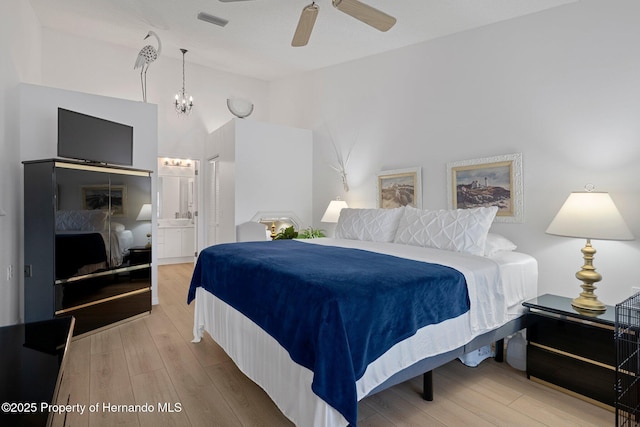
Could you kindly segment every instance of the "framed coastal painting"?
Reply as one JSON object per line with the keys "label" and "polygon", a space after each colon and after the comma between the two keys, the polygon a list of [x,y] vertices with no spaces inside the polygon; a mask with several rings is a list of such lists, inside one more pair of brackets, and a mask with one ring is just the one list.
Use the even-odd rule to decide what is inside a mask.
{"label": "framed coastal painting", "polygon": [[523,222],[522,153],[511,154],[447,163],[448,197],[449,207],[453,209],[465,209],[469,208],[495,206],[499,208],[495,221],[519,223]]}
{"label": "framed coastal painting", "polygon": [[110,210],[112,216],[124,216],[127,214],[126,203],[127,193],[125,185],[91,185],[82,187],[82,197],[83,209],[90,210],[98,209],[101,210]]}
{"label": "framed coastal painting", "polygon": [[410,206],[418,208],[422,208],[421,193],[421,168],[413,168],[383,171],[378,174],[377,193],[378,207],[383,208],[394,208],[404,206]]}

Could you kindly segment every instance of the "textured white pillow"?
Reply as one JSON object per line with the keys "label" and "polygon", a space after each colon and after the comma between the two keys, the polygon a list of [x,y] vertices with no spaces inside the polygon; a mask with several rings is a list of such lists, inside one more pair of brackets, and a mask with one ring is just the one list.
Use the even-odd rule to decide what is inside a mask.
{"label": "textured white pillow", "polygon": [[381,242],[392,242],[395,237],[400,219],[402,216],[404,207],[391,209],[363,209],[345,208],[341,210],[336,229],[335,238]]}
{"label": "textured white pillow", "polygon": [[56,230],[65,231],[101,231],[105,229],[105,223],[107,216],[107,212],[99,210],[79,210],[65,211],[61,210],[56,212]]}
{"label": "textured white pillow", "polygon": [[501,251],[514,251],[517,247],[514,243],[505,237],[501,235],[492,233],[488,233],[485,247],[484,256],[492,256]]}
{"label": "textured white pillow", "polygon": [[116,222],[111,221],[110,226],[111,230],[117,232],[121,232],[125,230],[125,226],[123,224]]}
{"label": "textured white pillow", "polygon": [[459,252],[464,252],[476,255],[484,255],[487,235],[498,209],[497,207],[486,207],[467,209],[428,211],[405,206],[404,214],[400,221],[394,242],[416,246],[429,247]]}

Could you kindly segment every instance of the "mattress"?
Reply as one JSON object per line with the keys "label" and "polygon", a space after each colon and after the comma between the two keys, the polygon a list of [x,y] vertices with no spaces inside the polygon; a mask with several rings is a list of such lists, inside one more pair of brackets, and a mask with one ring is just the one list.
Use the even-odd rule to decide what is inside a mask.
{"label": "mattress", "polygon": [[[87,274],[107,268],[114,268],[121,265],[125,256],[133,245],[133,235],[131,230],[113,231],[74,231],[56,231],[56,236],[61,238],[56,240],[57,244],[74,239],[71,244],[60,245],[56,258],[58,264],[56,271],[60,278],[64,278],[77,275]],[[101,235],[101,245],[105,249],[95,247],[96,243],[95,238],[92,242],[89,237]],[[96,254],[88,261],[82,261],[82,257],[86,258],[88,252]],[[98,256],[98,249],[102,255]],[[79,253],[84,255],[79,257]]]}
{"label": "mattress", "polygon": [[[303,241],[310,244],[330,245],[368,250],[411,259],[436,263],[455,268],[464,274],[468,284],[471,310],[458,317],[420,329],[416,334],[398,343],[368,366],[366,372],[356,383],[358,400],[363,398],[395,373],[412,365],[416,361],[461,347],[477,336],[502,325],[519,315],[521,301],[536,296],[537,280],[537,262],[530,256],[515,252],[500,253],[492,258],[398,244],[324,238]],[[286,351],[268,334],[236,310],[201,288],[197,288],[196,295],[194,325],[194,342],[199,341],[205,329],[229,355],[243,372],[265,390],[284,414],[298,425],[347,426],[343,416],[312,392],[313,372],[293,362]]]}

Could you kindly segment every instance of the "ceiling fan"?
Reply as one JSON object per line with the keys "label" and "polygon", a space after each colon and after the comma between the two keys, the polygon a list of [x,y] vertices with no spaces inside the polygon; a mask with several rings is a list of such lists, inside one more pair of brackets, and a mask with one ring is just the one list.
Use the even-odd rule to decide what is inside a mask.
{"label": "ceiling fan", "polygon": [[[331,0],[334,7],[343,12],[381,31],[385,32],[394,26],[396,22],[395,18],[375,8],[357,0]],[[303,8],[291,45],[295,47],[305,46],[308,42],[318,14],[319,8],[313,0],[311,4]],[[245,0],[219,0],[222,2],[247,1]]]}

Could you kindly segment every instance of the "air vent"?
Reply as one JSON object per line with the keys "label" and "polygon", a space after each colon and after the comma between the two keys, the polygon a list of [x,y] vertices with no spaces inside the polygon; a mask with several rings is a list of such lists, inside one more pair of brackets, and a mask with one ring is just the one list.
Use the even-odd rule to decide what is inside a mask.
{"label": "air vent", "polygon": [[200,12],[196,15],[198,19],[206,22],[223,27],[227,25],[229,21],[225,19],[209,14],[205,12]]}

